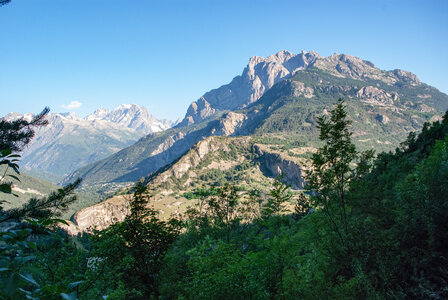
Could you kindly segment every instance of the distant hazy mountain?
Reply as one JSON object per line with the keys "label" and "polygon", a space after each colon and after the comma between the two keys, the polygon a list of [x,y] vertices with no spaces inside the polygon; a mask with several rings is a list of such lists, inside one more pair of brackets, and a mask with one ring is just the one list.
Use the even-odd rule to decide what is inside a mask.
{"label": "distant hazy mountain", "polygon": [[[46,174],[55,175],[60,178],[85,165],[92,163],[108,156],[132,144],[144,135],[168,129],[172,125],[172,121],[159,120],[152,116],[146,108],[131,103],[131,105],[122,105],[111,111],[101,108],[84,118],[80,118],[73,113],[58,113],[50,114],[48,118],[49,125],[37,129],[33,139],[23,152],[21,166],[25,170],[31,171],[35,176],[40,174],[45,179],[50,180],[55,178],[47,178]],[[21,115],[17,113],[11,113],[3,117],[8,120],[20,118],[31,118],[32,114]]]}
{"label": "distant hazy mountain", "polygon": [[150,114],[146,108],[133,104],[128,105],[124,104],[111,111],[103,108],[98,109],[92,114],[88,116],[84,119],[89,121],[94,120],[101,120],[110,122],[118,125],[121,127],[131,128],[145,135],[151,133],[162,131],[170,128],[173,124],[173,122],[169,120],[159,120]]}
{"label": "distant hazy mountain", "polygon": [[201,99],[191,105],[184,120],[180,125],[159,134],[149,135],[130,146],[98,162],[80,169],[67,178],[66,183],[80,176],[84,178],[85,185],[109,182],[127,182],[137,180],[154,172],[178,159],[196,143],[209,136],[256,136],[267,144],[272,143],[285,149],[298,146],[314,146],[318,140],[317,117],[328,112],[331,106],[340,98],[345,98],[349,117],[353,122],[354,140],[361,149],[391,150],[404,140],[409,132],[421,130],[423,122],[437,120],[448,108],[448,96],[435,88],[423,83],[412,73],[400,70],[384,71],[375,67],[373,63],[349,55],[337,54],[327,57],[322,57],[313,52],[294,55],[284,50],[267,58],[253,57],[241,75],[234,78],[231,83],[206,93]]}

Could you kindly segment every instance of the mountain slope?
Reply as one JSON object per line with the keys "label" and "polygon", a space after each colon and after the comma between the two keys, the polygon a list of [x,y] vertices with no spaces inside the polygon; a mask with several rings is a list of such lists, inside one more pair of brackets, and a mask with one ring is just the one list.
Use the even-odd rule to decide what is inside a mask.
{"label": "mountain slope", "polygon": [[[197,201],[193,195],[197,189],[207,190],[216,185],[223,185],[228,182],[239,186],[240,190],[257,191],[264,200],[267,195],[275,177],[281,174],[285,175],[284,180],[295,189],[303,188],[302,171],[303,158],[295,157],[275,151],[264,145],[257,144],[257,139],[249,137],[224,137],[212,136],[204,139],[197,143],[187,152],[172,163],[145,178],[145,182],[150,184],[154,207],[160,211],[162,218],[175,214],[183,213],[189,206],[193,206]],[[76,233],[80,231],[85,231],[92,226],[103,228],[109,226],[114,219],[121,220],[129,213],[128,206],[129,196],[119,194],[105,201],[79,211],[72,218],[74,224],[70,227],[70,231]]]}
{"label": "mountain slope", "polygon": [[[2,205],[5,209],[16,208],[27,202],[31,198],[41,198],[60,188],[56,185],[47,181],[42,180],[29,175],[25,173],[21,172],[20,176],[19,174],[20,181],[12,180],[12,191],[16,196],[9,194],[2,194],[2,200],[7,201]],[[9,169],[8,168],[7,174],[18,175]],[[3,165],[0,169],[0,171],[2,174],[6,171]]]}
{"label": "mountain slope", "polygon": [[[327,113],[327,109],[339,98],[345,98],[349,117],[353,120],[354,140],[361,149],[374,148],[378,150],[392,150],[405,138],[409,131],[420,130],[424,122],[440,117],[448,107],[448,96],[421,82],[411,73],[399,70],[385,71],[378,69],[371,63],[352,56],[336,54],[326,58],[313,54],[316,59],[305,67],[291,68],[292,72],[287,78],[277,82],[256,101],[242,109],[231,111],[222,109],[228,107],[240,107],[247,99],[230,103],[226,100],[213,102],[216,108],[212,115],[204,114],[205,119],[200,119],[192,125],[170,129],[160,134],[148,136],[129,147],[97,163],[92,164],[75,172],[67,181],[71,180],[79,176],[84,178],[86,184],[95,184],[107,182],[134,181],[149,174],[174,161],[191,148],[194,144],[208,136],[217,135],[231,136],[252,135],[258,136],[261,142],[270,145],[275,144],[286,151],[292,146],[315,146],[318,142],[318,132],[316,126],[317,116]],[[284,52],[276,55],[281,56]]]}

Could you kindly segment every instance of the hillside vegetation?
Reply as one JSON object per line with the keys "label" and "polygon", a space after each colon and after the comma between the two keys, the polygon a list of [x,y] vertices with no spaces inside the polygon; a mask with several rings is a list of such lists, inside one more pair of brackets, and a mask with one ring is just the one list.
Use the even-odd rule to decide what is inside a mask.
{"label": "hillside vegetation", "polygon": [[[4,242],[3,257],[31,257],[18,262],[13,269],[7,260],[2,260],[3,278],[13,278],[16,290],[2,289],[4,295],[56,298],[60,296],[84,299],[94,299],[106,296],[113,299],[246,299],[394,299],[398,298],[441,299],[448,297],[448,264],[445,258],[448,248],[447,224],[448,212],[448,112],[441,122],[425,123],[420,134],[411,133],[393,152],[380,152],[375,160],[372,151],[358,152],[353,144],[350,121],[341,101],[329,114],[318,119],[320,145],[308,155],[313,168],[306,173],[306,192],[295,198],[293,212],[288,212],[288,204],[292,199],[287,187],[279,181],[273,182],[265,198],[227,182],[218,187],[193,189],[187,197],[198,199],[200,205],[194,206],[180,219],[161,220],[148,190],[142,182],[136,185],[130,203],[130,215],[106,229],[74,238],[61,233],[61,237],[48,236],[28,248],[1,235]],[[227,151],[216,151],[223,145],[220,140],[210,139],[212,154],[230,162],[235,160],[232,153],[251,155],[245,139],[233,140]],[[184,187],[186,183],[168,176],[166,181],[162,180],[165,172],[176,172],[175,164],[182,163],[182,158],[170,167],[157,173],[148,181],[162,185],[172,179],[170,186]],[[207,170],[204,160],[189,171]],[[190,150],[201,154],[199,143],[198,148]],[[194,158],[190,152],[189,163]]]}

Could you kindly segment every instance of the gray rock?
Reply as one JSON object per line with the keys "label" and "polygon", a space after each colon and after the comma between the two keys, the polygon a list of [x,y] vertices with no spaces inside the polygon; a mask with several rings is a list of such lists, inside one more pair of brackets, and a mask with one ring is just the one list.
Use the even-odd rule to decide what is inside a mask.
{"label": "gray rock", "polygon": [[199,122],[219,110],[232,110],[242,108],[256,101],[268,90],[276,83],[286,78],[290,78],[298,71],[306,68],[313,64],[320,57],[315,51],[303,52],[297,55],[285,50],[279,52],[266,58],[254,56],[250,59],[248,64],[241,75],[234,78],[229,84],[221,86],[220,88],[212,90],[203,95],[198,101],[192,103],[188,109],[184,119],[179,126],[186,126],[193,123]]}

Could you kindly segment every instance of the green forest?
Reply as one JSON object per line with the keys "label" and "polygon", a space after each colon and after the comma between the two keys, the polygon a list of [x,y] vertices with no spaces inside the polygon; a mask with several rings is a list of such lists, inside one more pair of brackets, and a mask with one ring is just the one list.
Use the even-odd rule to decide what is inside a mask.
{"label": "green forest", "polygon": [[[59,218],[71,204],[76,202],[76,190],[81,180],[59,189],[44,198],[34,198],[20,208],[8,209],[0,207],[0,299],[447,299],[448,292],[448,112],[441,121],[425,123],[420,133],[411,132],[394,152],[358,151],[352,140],[351,123],[347,117],[348,104],[340,99],[327,115],[317,118],[321,146],[311,155],[312,167],[305,173],[306,187],[296,202],[294,211],[287,210],[285,204],[292,199],[290,189],[279,178],[274,181],[267,200],[262,200],[256,190],[225,184],[209,189],[199,189],[187,195],[198,203],[180,217],[167,220],[159,218],[159,212],[153,208],[149,188],[141,181],[136,183],[130,203],[130,213],[123,222],[117,223],[104,230],[72,237],[57,226],[66,221]],[[0,121],[0,164],[8,167],[10,173],[1,174],[0,196],[13,194],[10,182],[20,179],[20,157],[17,153],[32,139],[34,128],[45,125],[46,109],[32,120]]]}

